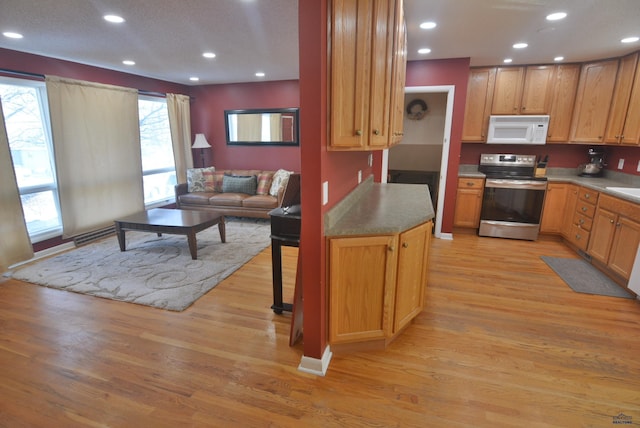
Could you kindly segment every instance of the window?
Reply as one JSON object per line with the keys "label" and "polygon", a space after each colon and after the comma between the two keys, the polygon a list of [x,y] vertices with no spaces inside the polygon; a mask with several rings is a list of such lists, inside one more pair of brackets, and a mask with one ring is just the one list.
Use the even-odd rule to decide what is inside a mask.
{"label": "window", "polygon": [[0,96],[11,154],[22,203],[22,207],[28,231],[32,242],[38,242],[61,234],[62,228],[56,179],[45,84],[41,82],[0,77]]}
{"label": "window", "polygon": [[166,100],[152,97],[140,96],[139,101],[140,136],[142,159],[144,194],[144,201],[146,206],[163,204],[174,200],[174,187],[176,180],[175,164],[171,138]]}

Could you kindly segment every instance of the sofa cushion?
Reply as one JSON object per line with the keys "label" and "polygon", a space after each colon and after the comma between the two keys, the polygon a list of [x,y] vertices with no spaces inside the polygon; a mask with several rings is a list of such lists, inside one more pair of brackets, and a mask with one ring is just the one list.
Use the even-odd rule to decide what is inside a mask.
{"label": "sofa cushion", "polygon": [[257,177],[257,182],[258,180],[256,195],[268,195],[270,190],[274,173],[273,171],[264,171],[259,173]]}
{"label": "sofa cushion", "polygon": [[186,171],[187,175],[187,179],[188,189],[189,192],[199,192],[212,191],[214,190],[213,179],[213,175],[215,171],[215,167],[209,167],[205,168],[191,168]]}
{"label": "sofa cushion", "polygon": [[242,193],[222,193],[218,194],[212,194],[208,201],[209,205],[218,206],[223,206],[240,207],[243,205],[243,201],[249,197],[249,195]]}
{"label": "sofa cushion", "polygon": [[193,192],[180,195],[179,198],[180,203],[188,204],[203,205],[210,205],[210,198],[215,194],[212,192]]}
{"label": "sofa cushion", "polygon": [[278,192],[280,188],[285,186],[287,182],[290,175],[294,171],[289,171],[282,169],[278,169],[280,170],[276,171],[272,179],[272,184],[270,188],[269,195],[276,197],[278,196]]}
{"label": "sofa cushion", "polygon": [[255,195],[245,198],[242,203],[242,206],[248,208],[255,208],[272,209],[277,208],[277,198],[269,195]]}
{"label": "sofa cushion", "polygon": [[257,179],[255,175],[249,176],[237,176],[223,175],[223,183],[222,187],[223,193],[242,193],[250,195],[255,195],[257,188]]}

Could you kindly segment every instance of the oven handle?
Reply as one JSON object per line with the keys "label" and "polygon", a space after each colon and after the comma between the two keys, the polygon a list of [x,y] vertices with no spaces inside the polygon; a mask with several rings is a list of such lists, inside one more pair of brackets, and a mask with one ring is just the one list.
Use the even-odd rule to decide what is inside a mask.
{"label": "oven handle", "polygon": [[547,181],[521,180],[499,179],[487,179],[485,183],[485,187],[492,188],[518,189],[531,190],[546,190],[547,186]]}

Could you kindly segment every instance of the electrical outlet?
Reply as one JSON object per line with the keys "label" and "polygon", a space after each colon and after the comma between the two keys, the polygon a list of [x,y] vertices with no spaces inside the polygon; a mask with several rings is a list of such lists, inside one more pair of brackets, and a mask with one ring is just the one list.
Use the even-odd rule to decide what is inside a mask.
{"label": "electrical outlet", "polygon": [[368,166],[371,167],[372,167],[373,158],[373,154],[371,153],[369,153],[368,158]]}
{"label": "electrical outlet", "polygon": [[620,158],[622,159],[619,159],[618,165],[618,169],[623,169],[624,165],[624,159]]}
{"label": "electrical outlet", "polygon": [[640,172],[640,162],[639,160],[637,168],[637,172]]}
{"label": "electrical outlet", "polygon": [[328,197],[329,185],[328,181],[324,181],[322,185],[322,204],[325,205],[328,203]]}
{"label": "electrical outlet", "polygon": [[359,170],[358,173],[358,183],[360,184],[362,181],[362,170]]}

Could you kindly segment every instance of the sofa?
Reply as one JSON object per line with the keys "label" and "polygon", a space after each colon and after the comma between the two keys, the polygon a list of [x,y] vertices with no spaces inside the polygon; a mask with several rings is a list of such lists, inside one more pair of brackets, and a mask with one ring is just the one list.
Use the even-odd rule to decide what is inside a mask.
{"label": "sofa", "polygon": [[270,211],[280,206],[288,179],[292,171],[280,170],[276,171],[260,170],[217,170],[213,167],[206,168],[193,168],[187,170],[187,183],[182,183],[175,186],[175,196],[177,209],[214,210],[228,216],[263,218],[268,219]]}

